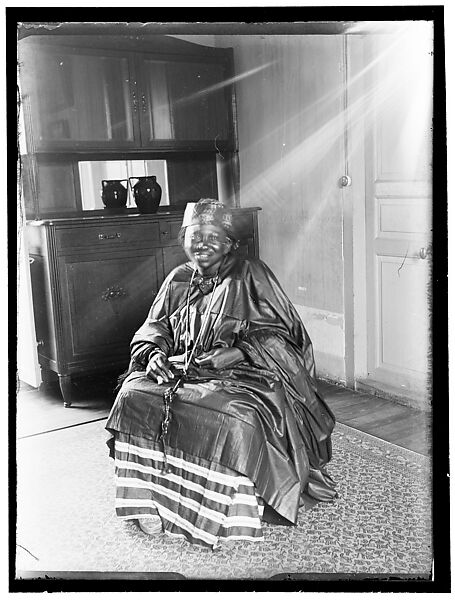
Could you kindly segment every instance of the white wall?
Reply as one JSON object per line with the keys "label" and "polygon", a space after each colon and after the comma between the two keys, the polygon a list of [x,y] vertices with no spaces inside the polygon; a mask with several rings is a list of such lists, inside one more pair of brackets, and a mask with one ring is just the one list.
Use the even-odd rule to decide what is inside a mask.
{"label": "white wall", "polygon": [[343,36],[216,35],[217,46],[234,47],[239,143],[240,181],[240,206],[260,206],[259,221],[260,257],[272,268],[299,312],[313,342],[318,375],[337,381],[346,381],[343,234],[343,198],[338,179],[344,174]]}

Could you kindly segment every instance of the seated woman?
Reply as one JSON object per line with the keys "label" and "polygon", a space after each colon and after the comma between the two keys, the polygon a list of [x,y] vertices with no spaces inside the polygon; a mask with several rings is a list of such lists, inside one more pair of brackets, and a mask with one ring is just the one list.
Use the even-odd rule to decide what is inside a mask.
{"label": "seated woman", "polygon": [[261,521],[269,516],[286,524],[296,524],[299,507],[308,506],[314,500],[328,501],[336,497],[333,481],[324,468],[331,457],[331,433],[335,423],[334,416],[318,392],[311,343],[299,316],[272,273],[262,261],[238,257],[235,252],[236,238],[230,211],[219,201],[205,199],[187,207],[180,237],[189,261],[173,270],[164,281],[145,322],[132,338],[130,367],[105,426],[112,435],[108,442],[116,469],[116,513],[122,519],[138,519],[142,529],[148,533],[159,531],[183,536],[193,543],[214,547],[220,540],[235,539],[260,540],[262,535]]}

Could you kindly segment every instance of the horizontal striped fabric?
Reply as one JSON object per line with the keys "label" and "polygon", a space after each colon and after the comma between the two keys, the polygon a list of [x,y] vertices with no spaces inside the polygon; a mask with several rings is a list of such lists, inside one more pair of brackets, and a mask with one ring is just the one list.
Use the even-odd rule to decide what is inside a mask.
{"label": "horizontal striped fabric", "polygon": [[116,509],[117,517],[124,519],[143,519],[160,514],[165,534],[183,536],[193,543],[215,548],[222,540],[243,540],[258,541],[263,539],[261,520],[263,512],[263,501],[255,492],[254,484],[246,477],[233,470],[203,459],[189,455],[171,448],[166,449],[168,464],[172,472],[166,475],[161,473],[163,466],[163,454],[161,445],[147,439],[117,432],[115,439]]}

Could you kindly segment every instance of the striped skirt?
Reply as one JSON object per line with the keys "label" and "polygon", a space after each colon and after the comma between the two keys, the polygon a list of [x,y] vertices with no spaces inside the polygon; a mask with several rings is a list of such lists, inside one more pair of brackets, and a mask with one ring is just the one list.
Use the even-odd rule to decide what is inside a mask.
{"label": "striped skirt", "polygon": [[264,507],[262,499],[256,494],[254,484],[246,477],[233,470],[197,457],[188,455],[176,449],[167,448],[167,462],[172,472],[163,475],[163,455],[160,444],[144,438],[117,432],[115,438],[116,514],[120,519],[145,519],[159,514],[165,534],[184,537],[192,543],[214,548],[223,540],[241,540],[258,541],[263,539],[261,520]]}

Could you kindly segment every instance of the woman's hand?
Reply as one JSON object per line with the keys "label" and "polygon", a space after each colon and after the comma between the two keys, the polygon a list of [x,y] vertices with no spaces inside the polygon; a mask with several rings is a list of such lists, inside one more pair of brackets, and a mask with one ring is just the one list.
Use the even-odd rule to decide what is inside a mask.
{"label": "woman's hand", "polygon": [[231,367],[244,360],[244,353],[238,348],[233,347],[229,348],[218,348],[202,354],[197,358],[195,358],[196,364],[202,367],[211,367],[215,369],[222,369]]}
{"label": "woman's hand", "polygon": [[166,383],[174,379],[174,375],[171,370],[171,365],[167,359],[164,353],[158,352],[152,355],[147,365],[146,370],[146,376],[156,381],[159,385],[164,382]]}

